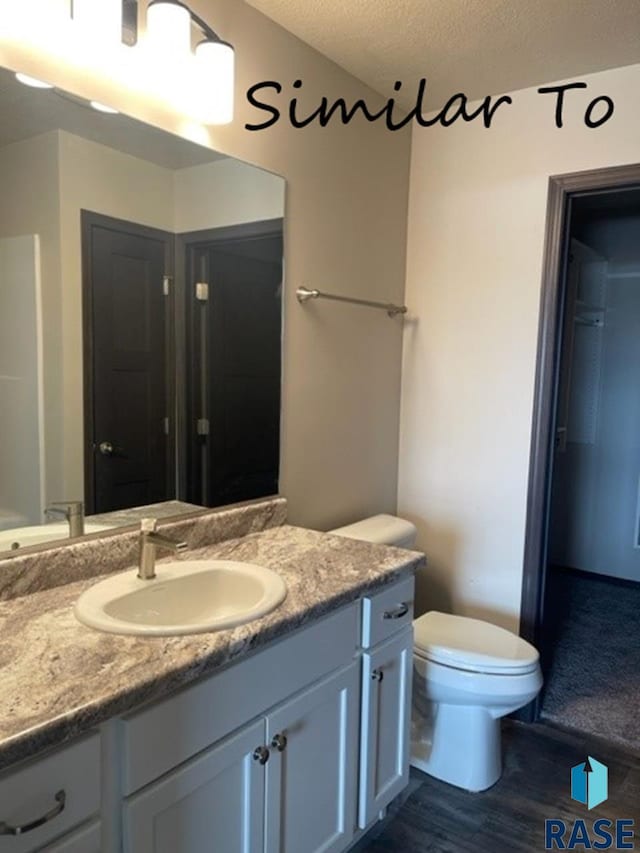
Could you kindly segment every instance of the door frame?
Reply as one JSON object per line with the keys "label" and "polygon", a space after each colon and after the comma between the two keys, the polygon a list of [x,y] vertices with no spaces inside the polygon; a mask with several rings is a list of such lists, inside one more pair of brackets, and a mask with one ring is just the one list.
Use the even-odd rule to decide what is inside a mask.
{"label": "door frame", "polygon": [[[94,349],[93,330],[92,253],[91,232],[94,226],[165,242],[164,275],[174,280],[175,239],[173,234],[162,230],[87,210],[81,208],[82,322],[83,407],[84,496],[85,513],[95,513],[95,471],[94,460],[93,419],[95,393],[93,370]],[[175,288],[170,286],[167,306],[165,331],[167,348],[166,374],[168,401],[168,411],[175,413],[176,381],[175,361]],[[167,444],[167,469],[168,485],[175,480],[176,434],[175,422]]]}
{"label": "door frame", "polygon": [[[567,267],[569,255],[569,233],[572,199],[579,196],[640,187],[640,163],[554,176],[549,179],[543,270],[541,294],[527,504],[520,623],[520,635],[538,648],[542,637],[545,587],[548,552],[548,531],[556,417],[557,389],[559,383]],[[530,708],[530,719],[537,718],[539,703],[538,699]]]}

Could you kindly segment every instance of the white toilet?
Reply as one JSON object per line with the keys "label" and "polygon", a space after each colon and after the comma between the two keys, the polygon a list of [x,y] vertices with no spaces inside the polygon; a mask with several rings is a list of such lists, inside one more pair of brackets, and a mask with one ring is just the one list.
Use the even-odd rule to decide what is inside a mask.
{"label": "white toilet", "polygon": [[[538,653],[533,646],[509,631],[483,621],[431,611],[414,620],[414,672],[411,747],[411,764],[436,778],[470,791],[482,791],[496,783],[502,774],[500,718],[528,704],[543,686]],[[411,548],[415,544],[416,528],[411,522],[388,515],[379,515],[329,532],[334,534],[375,543]]]}

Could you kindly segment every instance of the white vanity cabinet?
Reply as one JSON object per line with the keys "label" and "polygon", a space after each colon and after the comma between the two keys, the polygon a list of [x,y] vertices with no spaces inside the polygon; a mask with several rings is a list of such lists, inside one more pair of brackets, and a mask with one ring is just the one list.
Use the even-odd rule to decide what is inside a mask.
{"label": "white vanity cabinet", "polygon": [[5,829],[26,827],[25,834],[0,834],[0,853],[255,853],[343,853],[408,782],[413,598],[413,578],[403,580],[295,631],[271,645],[125,717],[105,723],[101,736],[95,733],[0,776],[0,817]]}
{"label": "white vanity cabinet", "polygon": [[408,578],[363,599],[363,620],[362,643],[364,648],[362,670],[362,708],[358,826],[363,829],[370,825],[375,818],[408,784],[409,775],[411,702],[413,666],[413,648],[414,578]]}
{"label": "white vanity cabinet", "polygon": [[360,676],[360,666],[358,661],[274,710],[267,718],[267,742],[271,752],[267,765],[266,836],[265,853],[336,853],[346,849],[354,834],[356,819]]}
{"label": "white vanity cabinet", "polygon": [[124,807],[124,853],[296,853],[330,853],[344,850],[354,833],[357,791],[359,666],[356,662],[269,713],[127,800]]}
{"label": "white vanity cabinet", "polygon": [[235,851],[239,853],[264,853],[265,765],[260,764],[258,749],[264,749],[266,723],[262,720],[244,728],[239,732],[128,800],[124,807],[124,850],[128,853],[205,853],[212,851]]}
{"label": "white vanity cabinet", "polygon": [[365,829],[376,817],[408,784],[409,776],[411,688],[413,665],[413,630],[409,628],[363,655],[362,723],[361,732],[359,810],[359,827]]}

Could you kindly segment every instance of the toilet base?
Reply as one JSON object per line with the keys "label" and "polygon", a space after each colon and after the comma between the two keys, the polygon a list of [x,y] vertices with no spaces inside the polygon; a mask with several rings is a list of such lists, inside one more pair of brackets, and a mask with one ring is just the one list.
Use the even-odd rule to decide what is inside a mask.
{"label": "toilet base", "polygon": [[422,717],[412,725],[411,765],[440,780],[472,792],[484,791],[494,785],[500,778],[502,772],[500,720],[493,717],[486,708],[438,703],[431,706],[432,717],[430,721]]}

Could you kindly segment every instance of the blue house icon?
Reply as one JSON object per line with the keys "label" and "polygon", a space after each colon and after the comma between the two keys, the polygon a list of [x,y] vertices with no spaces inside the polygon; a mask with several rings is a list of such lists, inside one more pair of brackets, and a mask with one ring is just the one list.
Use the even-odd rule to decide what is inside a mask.
{"label": "blue house icon", "polygon": [[605,801],[608,796],[608,767],[589,756],[586,761],[571,768],[571,798],[586,805],[589,810]]}

